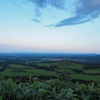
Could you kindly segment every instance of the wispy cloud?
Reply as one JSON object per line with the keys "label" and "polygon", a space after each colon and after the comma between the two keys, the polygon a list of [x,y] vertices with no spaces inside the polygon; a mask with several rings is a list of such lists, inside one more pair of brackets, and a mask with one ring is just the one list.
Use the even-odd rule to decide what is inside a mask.
{"label": "wispy cloud", "polygon": [[82,16],[77,16],[73,17],[65,19],[59,23],[53,26],[57,27],[71,25],[75,25],[87,22],[91,21],[91,19],[85,18]]}
{"label": "wispy cloud", "polygon": [[44,8],[48,6],[46,5],[50,5],[59,9],[64,9],[65,5],[64,7],[65,3],[65,0],[27,0],[33,3],[39,8]]}
{"label": "wispy cloud", "polygon": [[70,18],[67,18],[63,20],[54,26],[56,26],[57,27],[69,25],[75,25],[88,22],[98,17],[99,17],[100,13],[100,0],[78,0],[75,5],[76,7],[76,9],[75,16]]}
{"label": "wispy cloud", "polygon": [[32,20],[38,23],[42,21],[36,20],[38,19],[34,19]]}
{"label": "wispy cloud", "polygon": [[[53,6],[54,8],[56,8],[56,9],[62,9],[62,10],[65,10],[65,0],[27,0],[29,2],[33,3],[34,6],[34,10],[35,10],[35,16],[33,21],[38,22],[38,21],[41,22],[40,20],[41,20],[41,15],[43,14],[41,12],[42,9],[47,9],[48,6],[51,6],[51,10]],[[39,20],[37,21],[37,20]]]}
{"label": "wispy cloud", "polygon": [[[73,16],[73,17],[68,18],[67,14],[66,17],[66,19],[64,19],[53,26],[58,27],[70,25],[75,25],[88,22],[94,19],[99,17],[100,13],[100,0],[74,0],[74,3],[71,5],[74,6],[75,10]],[[68,3],[66,3],[66,0],[27,0],[33,3],[34,4],[35,4],[37,12],[36,10],[37,15],[38,13],[41,14],[40,11],[40,9],[44,9],[49,5],[58,9],[69,11],[65,8],[68,8],[69,7],[72,0],[70,1],[68,0]],[[34,21],[36,21],[35,19]]]}

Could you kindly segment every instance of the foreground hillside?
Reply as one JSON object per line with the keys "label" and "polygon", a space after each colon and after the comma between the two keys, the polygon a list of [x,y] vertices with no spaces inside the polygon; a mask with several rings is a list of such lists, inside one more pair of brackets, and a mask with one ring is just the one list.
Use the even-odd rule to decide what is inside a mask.
{"label": "foreground hillside", "polygon": [[17,84],[10,79],[6,80],[4,80],[0,81],[0,100],[100,100],[100,84],[91,83],[86,85],[84,84],[79,84],[78,82],[74,83],[61,80],[58,79],[52,80],[53,79],[44,81],[39,82],[41,81],[36,81],[33,83],[32,84],[30,79],[29,82],[30,83],[21,83]]}

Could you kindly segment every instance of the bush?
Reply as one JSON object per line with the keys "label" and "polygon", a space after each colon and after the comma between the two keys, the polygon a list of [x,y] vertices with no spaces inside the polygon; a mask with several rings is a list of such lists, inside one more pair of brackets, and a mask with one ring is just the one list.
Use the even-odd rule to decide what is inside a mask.
{"label": "bush", "polygon": [[7,79],[9,80],[4,80],[0,81],[0,100],[100,100],[100,84],[95,85],[95,83],[88,84],[88,85],[83,84],[79,84],[77,81],[76,83],[68,82],[62,80],[62,81],[58,79],[49,80],[41,82],[40,81],[36,81],[32,84],[27,83],[22,83],[16,84],[16,83],[11,80],[13,79]]}

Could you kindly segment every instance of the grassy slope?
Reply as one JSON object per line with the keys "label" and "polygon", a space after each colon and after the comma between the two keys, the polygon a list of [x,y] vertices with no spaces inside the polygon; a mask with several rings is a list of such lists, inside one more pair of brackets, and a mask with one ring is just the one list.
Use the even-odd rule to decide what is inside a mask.
{"label": "grassy slope", "polygon": [[34,73],[35,74],[44,75],[49,76],[53,75],[51,76],[57,76],[58,74],[52,71],[48,71],[40,69],[24,69],[25,71]]}
{"label": "grassy slope", "polygon": [[100,75],[88,75],[78,74],[74,74],[69,76],[73,79],[77,79],[89,81],[92,80],[98,82],[100,82]]}
{"label": "grassy slope", "polygon": [[39,66],[49,66],[53,65],[57,66],[62,69],[65,68],[69,68],[78,69],[82,69],[82,67],[83,65],[72,62],[68,61],[56,61],[58,62],[46,63],[38,63]]}
{"label": "grassy slope", "polygon": [[12,72],[11,69],[6,69],[2,72],[0,72],[1,75],[8,76],[26,76],[33,75],[35,74],[23,72]]}
{"label": "grassy slope", "polygon": [[22,65],[16,64],[10,64],[9,66],[13,68],[30,68],[30,67]]}
{"label": "grassy slope", "polygon": [[93,70],[83,70],[84,73],[95,74],[100,74],[100,69],[97,69]]}
{"label": "grassy slope", "polygon": [[[50,75],[54,76],[58,76],[58,73],[55,72],[69,72],[71,73],[70,76],[72,79],[78,79],[87,80],[87,81],[92,79],[93,80],[97,82],[100,82],[100,75],[85,75],[88,74],[100,74],[100,68],[98,71],[97,69],[91,70],[84,70],[83,69],[83,65],[81,64],[76,63],[68,61],[55,61],[57,62],[45,63],[37,63],[37,65],[41,66],[45,66],[50,67],[48,66],[54,65],[58,67],[54,70],[56,71],[48,71],[44,69],[34,69],[34,67],[29,66],[31,67],[15,64],[10,64],[9,66],[12,68],[18,69],[19,68],[26,68],[26,69],[21,69],[23,70],[21,71],[27,71],[25,72],[11,72],[11,69],[8,69],[8,68],[2,72],[0,72],[1,75],[10,76],[24,76],[35,75],[33,74],[37,75],[41,75],[52,76]],[[75,71],[71,71],[74,69],[83,70],[83,71],[85,73],[87,74],[80,73],[76,73]],[[27,69],[27,68],[31,68],[29,69]]]}

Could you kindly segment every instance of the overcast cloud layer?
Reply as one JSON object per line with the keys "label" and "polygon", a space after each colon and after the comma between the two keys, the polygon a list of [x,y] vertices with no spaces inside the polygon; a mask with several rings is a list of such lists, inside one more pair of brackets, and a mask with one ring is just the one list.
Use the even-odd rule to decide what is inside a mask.
{"label": "overcast cloud layer", "polygon": [[[38,15],[42,13],[41,12],[40,9],[44,9],[49,5],[52,7],[54,7],[58,9],[65,10],[67,11],[65,12],[70,11],[67,9],[71,6],[73,6],[73,8],[75,8],[74,12],[74,16],[73,16],[69,18],[68,18],[66,14],[66,19],[61,20],[61,21],[54,25],[53,26],[57,27],[71,25],[75,25],[88,22],[93,20],[94,19],[99,17],[100,13],[100,0],[75,0],[73,1],[75,2],[71,2],[74,0],[29,0],[28,1],[33,3],[36,7],[36,13],[38,13]],[[39,22],[38,21],[34,19],[34,21],[35,21]],[[51,24],[50,26],[52,26]]]}

